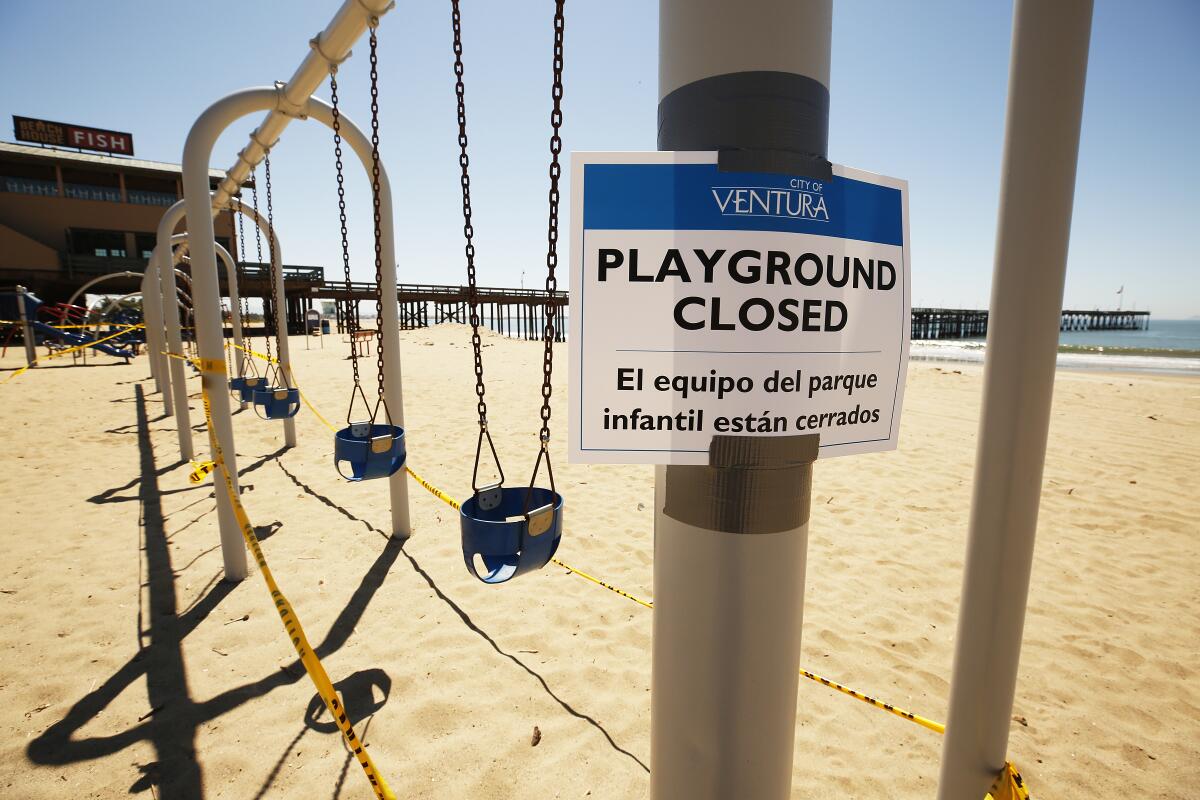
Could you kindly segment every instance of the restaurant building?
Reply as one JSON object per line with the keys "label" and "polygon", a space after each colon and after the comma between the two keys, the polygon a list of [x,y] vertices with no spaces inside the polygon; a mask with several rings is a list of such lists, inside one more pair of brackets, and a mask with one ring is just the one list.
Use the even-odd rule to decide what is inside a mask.
{"label": "restaurant building", "polygon": [[[122,271],[143,272],[155,243],[157,226],[165,210],[182,197],[180,165],[95,153],[88,153],[20,143],[0,142],[0,286],[24,285],[45,301],[65,301],[81,284],[100,275]],[[216,240],[237,255],[233,214],[225,210],[215,220]],[[133,292],[139,287],[136,278],[105,282],[104,292]],[[224,176],[224,171],[212,170],[209,178],[213,188]]]}

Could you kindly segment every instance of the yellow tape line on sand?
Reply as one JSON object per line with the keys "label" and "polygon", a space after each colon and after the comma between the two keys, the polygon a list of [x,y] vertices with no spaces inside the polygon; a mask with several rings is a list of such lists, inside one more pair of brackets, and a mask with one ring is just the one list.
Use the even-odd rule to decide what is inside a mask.
{"label": "yellow tape line on sand", "polygon": [[134,329],[144,327],[144,324],[139,323],[128,327],[123,330],[100,339],[75,346],[62,350],[53,352],[45,356],[37,358],[31,363],[17,370],[7,377],[4,382],[11,380],[25,372],[42,361],[64,356],[122,336]]}
{"label": "yellow tape line on sand", "polygon": [[[395,795],[374,765],[364,746],[358,738],[336,692],[320,660],[308,642],[301,624],[292,606],[276,584],[251,523],[234,487],[219,443],[213,432],[211,402],[206,389],[202,391],[203,403],[215,464],[218,468],[246,544],[253,555],[273,600],[285,629],[305,669],[339,729],[347,746],[356,758],[370,783],[376,798],[380,800],[395,800]],[[222,364],[220,374],[225,372]]]}
{"label": "yellow tape line on sand", "polygon": [[[811,680],[836,690],[870,705],[915,723],[940,734],[945,734],[945,725],[923,717],[802,669],[800,674]],[[1011,762],[1006,762],[1004,769],[998,777],[987,797],[993,800],[1029,800],[1030,795],[1019,772]],[[652,610],[653,604],[568,564],[556,558],[551,558],[553,563],[575,574]],[[406,466],[408,473],[424,488],[439,499],[457,510],[461,505],[437,487]]]}
{"label": "yellow tape line on sand", "polygon": [[[801,669],[800,674],[809,679],[899,717],[908,720],[940,734],[945,732],[944,724],[931,720],[875,698],[808,671]],[[988,795],[993,800],[1028,800],[1029,793],[1020,774],[1011,762],[1006,762],[1005,767]],[[572,573],[650,609],[654,608],[652,601],[647,601],[572,566],[556,558],[552,558],[551,562]],[[406,465],[405,470],[416,482],[440,500],[456,510],[460,510],[460,503]],[[332,432],[336,429],[309,403],[309,407]],[[268,357],[245,348],[240,348],[264,360]]]}

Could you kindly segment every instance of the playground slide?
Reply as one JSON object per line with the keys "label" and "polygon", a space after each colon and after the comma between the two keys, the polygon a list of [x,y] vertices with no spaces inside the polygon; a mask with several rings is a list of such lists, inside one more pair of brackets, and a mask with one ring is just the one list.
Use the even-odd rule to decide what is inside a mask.
{"label": "playground slide", "polygon": [[[60,330],[40,321],[31,321],[32,328],[48,336],[52,336],[74,345],[88,344],[93,341],[92,337]],[[135,353],[116,347],[109,343],[90,344],[90,346],[99,351],[113,356],[128,359],[135,358]]]}

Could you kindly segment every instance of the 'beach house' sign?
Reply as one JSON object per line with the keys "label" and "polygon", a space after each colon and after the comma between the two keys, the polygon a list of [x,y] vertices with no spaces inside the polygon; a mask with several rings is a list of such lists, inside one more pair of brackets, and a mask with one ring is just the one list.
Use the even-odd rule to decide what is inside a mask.
{"label": "'beach house' sign", "polygon": [[579,463],[706,464],[713,434],[775,435],[820,433],[822,457],[896,448],[909,344],[909,268],[906,182],[834,165],[830,182],[793,175],[719,171],[716,153],[573,153],[572,168],[570,348],[570,459]]}

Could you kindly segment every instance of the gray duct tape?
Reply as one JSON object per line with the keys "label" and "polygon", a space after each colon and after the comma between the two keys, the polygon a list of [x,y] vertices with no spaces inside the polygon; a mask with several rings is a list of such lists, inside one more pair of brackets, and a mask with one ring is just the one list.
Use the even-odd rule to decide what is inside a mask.
{"label": "gray duct tape", "polygon": [[831,168],[827,159],[829,99],[829,90],[817,80],[800,74],[771,71],[748,71],[709,77],[678,88],[660,101],[658,113],[659,127],[658,144],[659,150],[720,150],[720,168],[725,171],[784,172],[828,180]]}
{"label": "gray duct tape", "polygon": [[663,513],[678,521],[698,528],[741,534],[775,533],[799,528],[809,520],[812,466],[818,455],[819,435],[809,434],[784,437],[714,436],[710,447],[709,466],[668,466]]}

